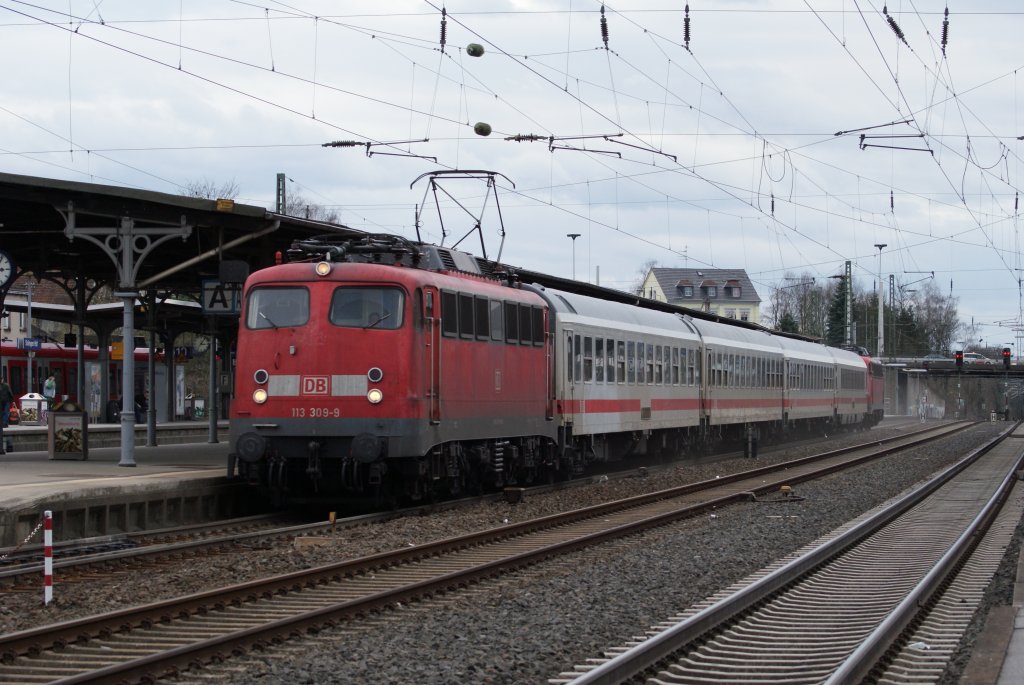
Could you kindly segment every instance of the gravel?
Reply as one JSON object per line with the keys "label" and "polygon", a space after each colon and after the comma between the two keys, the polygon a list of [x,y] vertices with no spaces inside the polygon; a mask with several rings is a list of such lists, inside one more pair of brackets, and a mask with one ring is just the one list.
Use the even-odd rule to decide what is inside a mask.
{"label": "gravel", "polygon": [[[898,460],[887,459],[794,488],[805,500],[786,503],[747,503],[545,563],[511,577],[480,584],[471,590],[385,612],[370,627],[348,628],[344,626],[232,661],[236,675],[219,675],[216,682],[361,683],[541,683],[610,648],[810,542],[895,495],[953,461],[987,437],[1007,428],[1005,424],[981,424],[955,436],[923,447]],[[334,544],[296,549],[288,545],[190,560],[164,569],[147,569],[144,583],[130,573],[65,586],[56,578],[55,603],[43,609],[39,594],[8,594],[0,608],[0,630],[5,633],[274,574],[287,572],[516,521],[689,482],[705,480],[752,467],[752,461],[740,458],[647,471],[646,477],[611,479],[590,486],[528,497],[521,504],[491,503],[336,532]],[[993,583],[986,604],[1009,604],[1012,599],[1012,565]],[[755,464],[764,465],[814,452],[821,444],[761,453]],[[865,433],[836,435],[828,441],[833,447],[866,442]],[[884,423],[870,432],[872,438],[907,432],[907,427],[886,428]]]}

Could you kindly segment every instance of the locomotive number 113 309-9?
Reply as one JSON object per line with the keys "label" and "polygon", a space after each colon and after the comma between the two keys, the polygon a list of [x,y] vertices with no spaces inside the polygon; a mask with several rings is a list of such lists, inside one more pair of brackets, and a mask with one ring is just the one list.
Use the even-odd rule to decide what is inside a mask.
{"label": "locomotive number 113 309-9", "polygon": [[324,407],[291,407],[291,417],[296,418],[340,418],[341,414],[340,409],[336,407],[332,408]]}

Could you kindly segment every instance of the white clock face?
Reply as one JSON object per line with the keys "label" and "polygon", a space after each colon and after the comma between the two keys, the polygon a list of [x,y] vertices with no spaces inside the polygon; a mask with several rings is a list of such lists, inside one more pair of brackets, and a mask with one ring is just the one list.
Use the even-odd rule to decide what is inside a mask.
{"label": "white clock face", "polygon": [[0,252],[0,286],[6,285],[13,277],[14,273],[14,268],[12,260],[6,253]]}

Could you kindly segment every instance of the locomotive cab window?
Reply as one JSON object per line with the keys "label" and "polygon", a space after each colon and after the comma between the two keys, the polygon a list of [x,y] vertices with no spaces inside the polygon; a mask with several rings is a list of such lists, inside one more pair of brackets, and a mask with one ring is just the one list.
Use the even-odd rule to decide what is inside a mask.
{"label": "locomotive cab window", "polygon": [[401,327],[403,321],[404,303],[404,294],[401,289],[392,287],[338,287],[333,294],[330,308],[329,319],[332,324],[344,327],[393,330]]}
{"label": "locomotive cab window", "polygon": [[305,325],[309,319],[309,291],[303,287],[258,287],[251,290],[248,295],[246,314],[246,326],[250,329],[272,329]]}

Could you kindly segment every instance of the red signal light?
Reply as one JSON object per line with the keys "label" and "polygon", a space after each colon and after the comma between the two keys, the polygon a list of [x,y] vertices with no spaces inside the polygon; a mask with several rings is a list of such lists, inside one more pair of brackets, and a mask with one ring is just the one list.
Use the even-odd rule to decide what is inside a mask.
{"label": "red signal light", "polygon": [[957,368],[962,368],[964,359],[962,351],[956,351],[954,357]]}
{"label": "red signal light", "polygon": [[1007,347],[1008,348],[1003,348],[1002,353],[1004,368],[1009,369],[1011,364],[1012,356],[1011,350]]}

